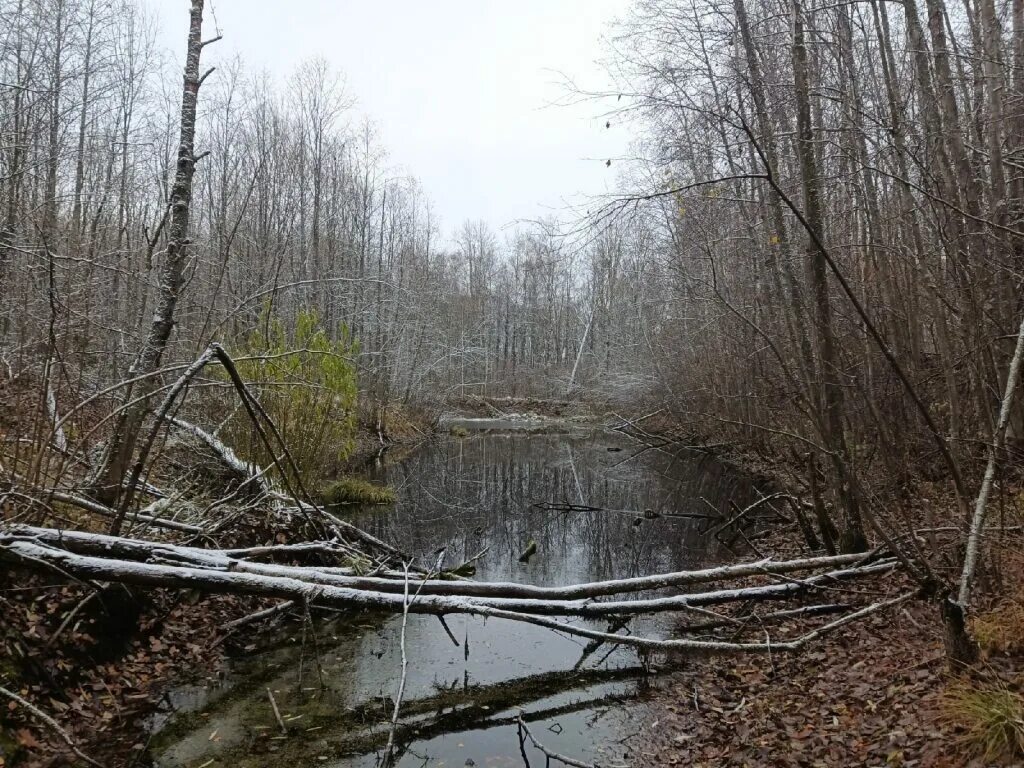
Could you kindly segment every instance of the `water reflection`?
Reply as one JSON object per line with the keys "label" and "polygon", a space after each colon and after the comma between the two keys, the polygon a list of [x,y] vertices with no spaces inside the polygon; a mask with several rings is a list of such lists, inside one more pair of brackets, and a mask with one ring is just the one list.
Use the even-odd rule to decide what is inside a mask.
{"label": "water reflection", "polygon": [[[551,585],[639,575],[691,567],[718,557],[699,532],[699,520],[669,515],[706,514],[709,503],[723,510],[750,502],[754,491],[747,482],[707,456],[647,451],[635,456],[636,446],[614,433],[577,431],[560,434],[489,432],[431,442],[406,460],[382,465],[371,472],[397,489],[396,505],[359,512],[357,522],[372,533],[432,562],[442,546],[449,567],[487,551],[478,564],[477,578]],[[402,765],[499,765],[522,765],[514,720],[521,710],[536,721],[547,747],[592,760],[623,759],[618,743],[627,709],[607,706],[609,696],[631,696],[643,671],[632,649],[602,649],[579,666],[585,643],[541,628],[503,620],[453,616],[446,620],[459,645],[455,646],[435,616],[411,615],[406,631],[410,663],[401,737]],[[265,765],[268,754],[278,752],[301,765],[372,766],[384,741],[401,658],[398,617],[351,617],[321,632],[317,648],[327,690],[319,690],[310,646],[301,651],[298,634],[285,648],[237,664],[228,682],[235,687],[220,703],[208,705],[200,727],[178,727],[157,759],[160,766]],[[278,737],[265,689],[273,690],[293,734],[287,739]],[[606,511],[572,512],[537,509],[535,503],[567,503],[599,507]],[[538,550],[525,565],[518,557],[531,540]],[[665,629],[652,620],[633,629],[657,634]],[[662,516],[646,520],[642,510],[652,510]]]}
{"label": "water reflection", "polygon": [[[749,483],[709,456],[689,452],[675,455],[652,451],[630,458],[637,447],[607,433],[561,434],[486,433],[442,442],[396,465],[381,467],[375,475],[397,488],[400,500],[393,510],[373,513],[359,520],[364,527],[411,552],[428,553],[447,545],[449,565],[462,561],[489,547],[487,556],[479,564],[478,578],[548,585],[630,576],[692,566],[718,555],[699,532],[699,520],[667,516],[708,514],[707,502],[726,510],[730,500],[743,506],[753,496]],[[532,505],[544,502],[568,503],[633,512],[564,512],[540,510]],[[538,553],[524,566],[517,558],[531,539],[538,543]],[[637,520],[647,508],[663,517]]]}

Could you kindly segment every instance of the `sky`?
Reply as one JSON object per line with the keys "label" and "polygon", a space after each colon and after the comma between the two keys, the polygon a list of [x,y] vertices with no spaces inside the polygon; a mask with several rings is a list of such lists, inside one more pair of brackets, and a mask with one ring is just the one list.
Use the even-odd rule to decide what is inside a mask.
{"label": "sky", "polygon": [[[483,219],[497,230],[517,220],[564,213],[569,205],[612,190],[617,168],[604,162],[625,155],[630,138],[627,124],[606,127],[602,112],[611,106],[592,102],[557,107],[568,95],[563,78],[568,75],[584,89],[603,90],[609,83],[598,61],[607,53],[601,37],[611,34],[609,24],[628,10],[629,0],[286,0],[208,0],[204,36],[211,37],[217,28],[225,38],[209,49],[209,61],[240,54],[250,70],[268,69],[283,82],[302,60],[321,55],[345,75],[349,94],[356,99],[353,123],[363,114],[372,119],[395,171],[418,176],[449,233],[466,220]],[[183,0],[161,0],[157,4],[163,43],[183,62],[188,3]]]}

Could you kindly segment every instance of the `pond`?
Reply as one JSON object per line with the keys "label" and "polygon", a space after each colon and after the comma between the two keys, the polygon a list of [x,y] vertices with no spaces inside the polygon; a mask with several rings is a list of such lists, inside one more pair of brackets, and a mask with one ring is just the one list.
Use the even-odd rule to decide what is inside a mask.
{"label": "pond", "polygon": [[[396,505],[363,510],[355,521],[365,529],[432,564],[442,547],[449,568],[482,554],[476,562],[478,579],[557,585],[686,569],[732,556],[701,530],[709,505],[722,510],[751,502],[756,494],[749,481],[711,457],[689,451],[672,454],[639,446],[620,434],[578,425],[536,426],[462,420],[468,435],[431,440],[405,459],[383,462],[369,473],[397,489]],[[535,737],[551,750],[603,765],[632,765],[627,740],[642,724],[638,696],[653,681],[651,662],[631,649],[600,647],[538,627],[499,619],[449,616],[445,627],[436,616],[409,615],[406,631],[407,681],[398,741],[401,766],[523,766],[516,719],[521,713]],[[386,741],[401,668],[401,617],[360,614],[318,624],[315,634],[294,626],[279,644],[233,662],[221,678],[174,691],[169,700],[175,711],[158,719],[153,744],[156,764],[162,768],[266,765],[284,760],[294,766],[376,766]],[[632,625],[632,631],[664,636],[671,630],[669,617]],[[269,688],[289,731],[283,736],[272,711]],[[599,507],[600,511],[545,509],[537,504]],[[543,766],[545,758],[527,745],[524,756]],[[519,557],[534,542],[536,551],[524,564]]]}

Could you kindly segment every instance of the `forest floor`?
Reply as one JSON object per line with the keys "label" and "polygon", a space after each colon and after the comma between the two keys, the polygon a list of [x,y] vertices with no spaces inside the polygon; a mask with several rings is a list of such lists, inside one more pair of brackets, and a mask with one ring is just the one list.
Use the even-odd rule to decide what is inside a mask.
{"label": "forest floor", "polygon": [[[94,594],[90,587],[69,582],[58,573],[54,578],[3,568],[0,572],[0,686],[21,696],[51,716],[81,751],[107,768],[148,765],[147,744],[153,718],[168,709],[167,691],[175,684],[220,676],[228,658],[252,653],[261,639],[250,631],[224,632],[224,624],[277,603],[273,600],[231,595],[208,595],[164,589],[132,590],[115,585]],[[53,768],[84,765],[57,733],[15,702],[0,696],[0,768]],[[376,414],[361,417],[352,453],[337,473],[357,473],[385,449],[392,455],[409,450],[432,435],[431,419],[424,413],[391,406],[384,417],[384,430],[379,430]],[[103,532],[102,525],[84,515],[75,518],[73,528]],[[18,509],[0,507],[0,519],[17,516]],[[210,467],[211,480],[219,469]]]}
{"label": "forest floor", "polygon": [[[942,621],[935,601],[912,601],[895,613],[876,614],[823,637],[802,653],[693,659],[650,696],[651,720],[633,745],[642,765],[689,766],[894,766],[898,768],[981,768],[985,766],[1024,766],[1024,543],[1018,530],[997,545],[998,575],[990,567],[980,574],[980,610],[971,631],[981,642],[982,663],[968,672],[951,670],[946,662]],[[945,484],[913,479],[903,488],[887,522],[898,530],[908,530],[906,521],[934,519],[936,526],[959,530],[954,501]],[[756,479],[762,492],[802,484],[801,469],[790,460],[774,460],[734,445],[714,446],[710,452]],[[1024,520],[1024,483],[1004,484],[997,503],[1002,523],[1015,526]],[[765,555],[780,558],[796,555],[793,530],[759,539],[757,546]],[[668,419],[654,418],[644,429],[651,435],[684,442],[695,442]],[[908,579],[901,574],[885,585],[887,592],[913,589]],[[987,746],[996,747],[991,754],[981,754]],[[997,602],[989,595],[1009,595]]]}
{"label": "forest floor", "polygon": [[[16,588],[1,582],[3,613],[0,642],[4,660],[5,685],[52,716],[84,753],[105,767],[145,765],[151,718],[167,709],[166,692],[171,684],[219,675],[227,653],[245,653],[246,633],[226,639],[223,624],[274,602],[224,595],[196,596],[168,590],[143,591],[112,587],[80,609],[74,622],[58,633],[64,618],[90,594],[88,588],[66,584],[55,588],[43,577],[18,578]],[[0,719],[0,766],[34,768],[83,765],[53,731],[12,701]]]}
{"label": "forest floor", "polygon": [[[1006,695],[1004,701],[1015,701],[1019,718],[1024,681],[1024,624],[1004,625],[1005,635],[1016,636],[1016,641],[983,647],[983,663],[969,673],[949,670],[943,649],[942,626],[935,604],[914,601],[895,614],[873,616],[827,636],[802,654],[698,660],[684,670],[672,674],[669,683],[655,695],[650,705],[653,721],[637,749],[650,765],[723,766],[882,766],[950,768],[1024,764],[1023,743],[986,757],[979,753],[984,744],[975,730],[981,718],[998,714],[968,707]],[[1020,740],[1023,723],[1006,723],[1004,737]],[[998,722],[991,721],[989,737],[998,741]],[[1008,604],[989,611],[988,615],[1006,615]],[[1024,597],[1018,568],[1017,606]]]}

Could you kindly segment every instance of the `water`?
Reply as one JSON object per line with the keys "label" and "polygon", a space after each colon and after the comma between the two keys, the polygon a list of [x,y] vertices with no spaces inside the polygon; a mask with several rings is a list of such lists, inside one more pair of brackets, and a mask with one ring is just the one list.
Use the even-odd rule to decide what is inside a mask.
{"label": "water", "polygon": [[[701,529],[701,514],[750,502],[754,493],[748,482],[706,455],[645,450],[617,434],[580,427],[510,429],[520,425],[462,421],[470,435],[431,442],[406,459],[374,468],[369,474],[398,490],[397,505],[364,511],[356,522],[367,530],[432,563],[443,546],[448,568],[480,555],[477,578],[552,586],[689,568],[727,557]],[[447,616],[448,632],[434,616],[410,615],[406,628],[407,684],[399,734],[400,766],[523,766],[515,718],[522,712],[534,735],[549,749],[602,765],[632,764],[625,740],[642,726],[642,707],[622,705],[651,682],[649,661],[630,649],[586,651],[586,642],[515,621]],[[223,679],[177,690],[171,698],[178,712],[161,720],[163,731],[154,738],[156,763],[164,768],[264,765],[284,759],[296,766],[374,767],[385,743],[401,665],[401,617],[362,614],[319,626],[316,647],[297,630],[275,648],[233,663]],[[664,636],[671,620],[664,617],[633,625],[633,631]],[[270,688],[290,731],[281,737],[266,690]],[[542,503],[599,507],[606,511],[579,512],[537,508]],[[518,559],[531,540],[538,550],[525,565]],[[533,763],[543,765],[543,755],[526,746]]]}

